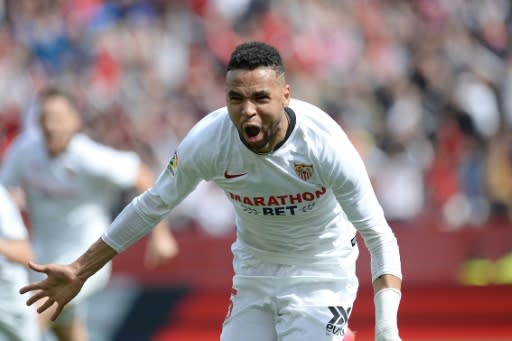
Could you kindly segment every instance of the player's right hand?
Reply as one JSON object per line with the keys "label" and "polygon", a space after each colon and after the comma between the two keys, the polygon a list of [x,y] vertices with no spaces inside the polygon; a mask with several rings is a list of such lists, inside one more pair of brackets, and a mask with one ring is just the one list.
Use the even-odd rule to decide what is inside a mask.
{"label": "player's right hand", "polygon": [[34,282],[20,289],[20,294],[35,291],[35,293],[27,300],[26,304],[30,306],[34,303],[44,298],[48,299],[37,308],[37,312],[41,313],[45,311],[56,303],[57,307],[50,320],[54,321],[62,311],[65,305],[78,294],[85,282],[76,275],[73,267],[69,265],[52,264],[42,265],[31,262],[28,263],[29,268],[35,271],[46,274],[47,278],[38,282]]}

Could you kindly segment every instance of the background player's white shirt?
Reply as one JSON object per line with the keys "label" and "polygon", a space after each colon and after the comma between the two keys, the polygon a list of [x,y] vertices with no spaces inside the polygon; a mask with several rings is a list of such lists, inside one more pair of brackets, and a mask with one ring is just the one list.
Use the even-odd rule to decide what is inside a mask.
{"label": "background player's white shirt", "polygon": [[[29,283],[28,278],[28,272],[26,268],[20,264],[10,261],[4,256],[0,254],[0,339],[9,335],[9,340],[18,340],[17,337],[21,340],[26,341],[35,341],[38,333],[35,312],[25,304],[26,297],[19,294],[19,289]],[[8,192],[0,185],[0,240],[24,240],[28,239],[28,233],[17,208],[9,196]]]}
{"label": "background player's white shirt", "polygon": [[20,186],[26,194],[27,204],[32,231],[32,241],[37,260],[44,263],[50,262],[65,263],[72,261],[102,234],[111,221],[111,202],[115,197],[119,188],[128,188],[134,184],[137,176],[140,159],[135,153],[115,150],[95,142],[83,134],[77,134],[71,141],[66,151],[54,158],[48,155],[42,135],[38,131],[21,135],[17,138],[4,159],[0,181],[5,187]]}
{"label": "background player's white shirt", "polygon": [[[0,254],[0,311],[19,311],[25,308],[24,299],[18,292],[20,288],[28,283],[28,270],[20,264],[10,261],[4,256]],[[28,233],[17,209],[9,196],[8,192],[0,185],[0,240],[28,240]]]}
{"label": "background player's white shirt", "polygon": [[[287,264],[305,264],[318,263],[343,265],[353,259],[351,241],[354,237],[357,229],[361,232],[372,254],[372,273],[374,279],[384,273],[390,273],[401,277],[399,255],[396,240],[384,217],[383,212],[375,196],[362,161],[340,126],[325,113],[313,105],[293,99],[288,106],[296,120],[295,127],[283,145],[270,154],[258,155],[248,149],[242,142],[224,107],[208,115],[193,128],[179,146],[174,156],[151,190],[133,201],[134,208],[144,221],[152,221],[163,216],[193,190],[201,179],[215,181],[224,191],[236,209],[237,240],[233,247],[233,252],[249,252],[269,261]],[[107,233],[104,239],[114,244]]]}

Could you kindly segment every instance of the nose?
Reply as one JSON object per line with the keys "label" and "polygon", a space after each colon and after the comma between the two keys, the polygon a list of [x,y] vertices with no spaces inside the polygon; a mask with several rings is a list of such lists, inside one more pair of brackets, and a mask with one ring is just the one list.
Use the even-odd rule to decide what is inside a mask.
{"label": "nose", "polygon": [[241,104],[241,112],[242,116],[250,117],[256,114],[256,107],[254,103],[250,100],[244,100]]}
{"label": "nose", "polygon": [[61,127],[58,122],[52,121],[43,121],[42,123],[42,127],[41,127],[44,134],[48,137],[50,137],[54,135],[60,131],[58,130],[62,130]]}

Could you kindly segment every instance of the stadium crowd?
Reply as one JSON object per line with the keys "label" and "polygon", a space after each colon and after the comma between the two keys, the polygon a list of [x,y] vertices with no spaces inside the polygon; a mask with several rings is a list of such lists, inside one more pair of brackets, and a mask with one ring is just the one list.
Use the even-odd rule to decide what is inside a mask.
{"label": "stadium crowd", "polygon": [[[224,105],[223,78],[225,64],[233,47],[241,41],[262,40],[279,47],[282,51],[293,96],[316,103],[334,117],[345,130],[362,154],[378,196],[390,222],[419,222],[430,226],[438,218],[446,229],[483,226],[493,218],[512,219],[512,20],[512,6],[508,0],[342,0],[145,0],[104,1],[98,0],[3,0],[0,7],[0,138],[0,156],[10,142],[20,131],[33,128],[37,123],[37,106],[34,100],[39,89],[48,84],[59,84],[75,96],[84,115],[85,129],[94,139],[116,147],[139,150],[157,172],[167,163],[176,145],[193,124],[208,112]],[[232,211],[215,186],[202,183],[197,192],[186,200],[176,214],[188,219],[195,219],[211,233],[224,233],[230,227]],[[193,208],[201,203],[203,218]]]}

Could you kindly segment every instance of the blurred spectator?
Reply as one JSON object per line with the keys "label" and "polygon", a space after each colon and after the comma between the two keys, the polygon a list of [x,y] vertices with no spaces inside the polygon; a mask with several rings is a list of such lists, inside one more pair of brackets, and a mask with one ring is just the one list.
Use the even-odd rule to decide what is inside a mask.
{"label": "blurred spectator", "polygon": [[[8,131],[9,137],[0,142],[5,146],[13,135],[13,127],[30,127],[36,115],[31,104],[36,91],[50,82],[66,87],[76,96],[86,116],[87,131],[97,140],[124,148],[134,148],[143,153],[154,169],[160,169],[186,131],[211,108],[223,104],[222,77],[228,53],[240,41],[259,39],[280,47],[287,66],[287,77],[294,90],[293,96],[318,103],[334,115],[350,136],[366,136],[368,152],[365,162],[389,219],[410,220],[433,209],[443,209],[442,223],[452,228],[481,225],[510,206],[508,179],[503,175],[506,168],[500,141],[506,133],[501,131],[504,126],[512,127],[512,56],[510,49],[512,26],[512,6],[508,0],[469,1],[415,0],[348,1],[244,0],[199,0],[177,1],[147,0],[110,1],[96,0],[58,1],[4,0],[2,12],[4,20],[0,24],[0,83],[8,90],[0,94],[0,130]],[[192,196],[188,211],[210,200],[208,195]],[[386,182],[384,172],[395,172],[394,183]],[[13,116],[23,122],[13,126]],[[470,133],[464,129],[469,125],[475,129]]]}
{"label": "blurred spectator", "polygon": [[485,181],[489,195],[490,202],[493,212],[498,215],[506,215],[512,217],[512,131],[510,128],[505,128],[490,141],[489,151],[487,155],[486,164],[486,176]]}

